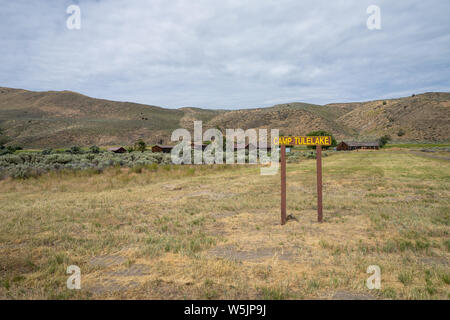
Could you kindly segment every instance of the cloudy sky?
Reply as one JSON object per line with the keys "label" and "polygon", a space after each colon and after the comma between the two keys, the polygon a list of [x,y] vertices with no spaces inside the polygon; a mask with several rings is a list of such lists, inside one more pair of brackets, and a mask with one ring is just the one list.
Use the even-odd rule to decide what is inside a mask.
{"label": "cloudy sky", "polygon": [[[84,0],[77,1],[44,0],[0,0],[0,86],[42,91],[51,90],[71,90],[94,97],[172,107],[191,106],[209,108],[240,108],[266,106],[280,103],[298,101],[322,104],[333,102],[357,101],[404,96],[429,91],[450,91],[450,1],[446,0],[358,0],[310,1],[288,0]],[[81,10],[81,29],[67,29],[66,22],[70,15],[65,11],[70,4],[77,4]],[[369,30],[366,23],[370,15],[366,11],[369,5],[377,5],[381,10],[381,30]]]}

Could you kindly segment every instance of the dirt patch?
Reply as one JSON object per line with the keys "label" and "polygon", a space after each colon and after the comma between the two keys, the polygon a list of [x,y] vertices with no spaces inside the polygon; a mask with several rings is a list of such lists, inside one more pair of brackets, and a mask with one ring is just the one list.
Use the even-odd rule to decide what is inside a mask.
{"label": "dirt patch", "polygon": [[182,188],[182,187],[178,185],[168,184],[164,184],[166,185],[162,185],[162,188],[168,191],[174,191],[181,190]]}
{"label": "dirt patch", "polygon": [[106,255],[102,256],[99,256],[91,258],[88,263],[92,266],[108,267],[113,266],[120,265],[126,262],[128,260],[125,257],[116,255]]}
{"label": "dirt patch", "polygon": [[186,195],[185,197],[191,198],[200,197],[207,197],[211,200],[220,200],[226,198],[230,198],[234,196],[236,194],[232,193],[214,192],[212,191],[207,190],[203,191],[200,191]]}
{"label": "dirt patch", "polygon": [[27,273],[33,272],[37,267],[24,255],[10,255],[5,252],[1,252],[0,257],[0,274],[4,272]]}
{"label": "dirt patch", "polygon": [[310,187],[298,186],[297,186],[293,185],[295,186],[290,186],[288,187],[288,191],[299,191],[304,192],[306,193],[311,191],[311,188]]}
{"label": "dirt patch", "polygon": [[[145,283],[139,288],[138,292],[134,292],[132,298],[135,299],[163,299],[167,300],[178,299],[186,299],[186,297],[192,297],[194,288],[191,283],[183,284],[176,283],[169,281],[164,281],[160,279],[155,279],[157,280],[152,280]],[[127,299],[130,297],[126,295],[121,298]]]}
{"label": "dirt patch", "polygon": [[431,152],[431,151],[424,152],[426,151],[423,151],[421,152],[410,152],[413,153],[415,155],[422,156],[428,158],[430,158],[442,160],[446,160],[450,161],[450,157],[444,157],[440,156],[432,155],[426,152]]}
{"label": "dirt patch", "polygon": [[211,213],[211,216],[217,219],[225,218],[237,215],[239,213],[233,212],[213,212],[215,213]]}
{"label": "dirt patch", "polygon": [[25,247],[29,244],[25,243],[7,243],[5,244],[0,244],[0,249],[16,249]]}
{"label": "dirt patch", "polygon": [[215,257],[222,258],[229,260],[236,261],[241,261],[262,260],[270,258],[277,258],[281,260],[285,260],[292,261],[295,257],[294,250],[290,248],[289,249],[269,247],[262,247],[255,250],[238,250],[235,246],[231,245],[226,245],[224,246],[216,247],[209,250],[208,254]]}
{"label": "dirt patch", "polygon": [[424,258],[421,258],[420,261],[421,262],[424,264],[429,265],[439,265],[446,266],[446,267],[450,266],[450,260],[444,257],[428,257]]}
{"label": "dirt patch", "polygon": [[120,282],[116,280],[112,279],[106,279],[100,283],[89,285],[84,288],[90,292],[95,295],[104,295],[110,293],[125,292],[135,288],[139,286],[139,283],[135,281],[124,282]]}
{"label": "dirt patch", "polygon": [[230,198],[236,195],[235,194],[235,193],[213,192],[215,191],[207,190],[202,190],[200,191],[194,192],[178,196],[179,197],[172,198],[175,200],[179,200],[185,198],[189,198],[187,199],[194,198],[207,198],[208,200],[215,201],[220,200],[226,198]]}
{"label": "dirt patch", "polygon": [[376,300],[376,297],[373,296],[368,294],[362,293],[358,293],[347,291],[338,291],[332,296],[332,300]]}
{"label": "dirt patch", "polygon": [[109,275],[114,276],[124,277],[131,276],[144,276],[150,274],[150,269],[148,265],[140,264],[137,264],[133,265],[128,268],[115,271],[109,273]]}

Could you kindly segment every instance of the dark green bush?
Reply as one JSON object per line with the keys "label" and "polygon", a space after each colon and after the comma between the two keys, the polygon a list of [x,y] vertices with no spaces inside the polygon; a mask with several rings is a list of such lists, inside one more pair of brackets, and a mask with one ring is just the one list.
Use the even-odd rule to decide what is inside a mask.
{"label": "dark green bush", "polygon": [[384,147],[391,139],[392,138],[388,135],[385,135],[378,139],[380,146],[380,147]]}
{"label": "dark green bush", "polygon": [[98,146],[94,145],[89,148],[90,152],[96,154],[100,153],[100,148]]}
{"label": "dark green bush", "polygon": [[81,154],[82,152],[81,148],[78,146],[72,146],[71,148],[67,150],[67,153],[76,154]]}
{"label": "dark green bush", "polygon": [[146,143],[141,139],[140,139],[135,143],[134,148],[135,150],[143,152],[146,150]]}
{"label": "dark green bush", "polygon": [[1,150],[0,148],[0,156],[5,155],[13,153],[12,152],[6,148],[2,148]]}
{"label": "dark green bush", "polygon": [[5,148],[11,153],[13,153],[18,150],[22,150],[23,148],[19,146],[9,146]]}

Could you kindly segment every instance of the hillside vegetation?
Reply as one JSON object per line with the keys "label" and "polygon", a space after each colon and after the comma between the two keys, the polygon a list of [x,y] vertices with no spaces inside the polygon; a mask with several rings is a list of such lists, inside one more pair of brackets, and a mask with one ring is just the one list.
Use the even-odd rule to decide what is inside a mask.
{"label": "hillside vegetation", "polygon": [[322,106],[303,103],[288,103],[266,108],[235,110],[211,110],[196,108],[169,109],[153,106],[127,102],[120,102],[91,98],[74,92],[64,91],[34,92],[20,89],[0,88],[0,128],[4,128],[11,144],[20,145],[27,148],[66,147],[72,145],[88,146],[93,145],[128,145],[139,139],[143,139],[148,143],[169,143],[171,131],[178,128],[193,129],[193,120],[202,120],[205,128],[279,128],[282,134],[291,134],[302,135],[314,130],[325,130],[333,133],[337,139],[371,140],[388,133],[395,141],[448,141],[450,134],[450,93],[427,93],[405,98],[354,103],[331,104]]}

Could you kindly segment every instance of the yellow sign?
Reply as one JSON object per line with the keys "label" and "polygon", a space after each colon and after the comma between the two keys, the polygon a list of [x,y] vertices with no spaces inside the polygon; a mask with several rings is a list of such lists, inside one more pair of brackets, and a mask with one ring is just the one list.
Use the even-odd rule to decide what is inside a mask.
{"label": "yellow sign", "polygon": [[327,146],[331,145],[332,141],[330,136],[301,136],[297,137],[287,136],[288,137],[281,136],[281,137],[273,139],[273,143],[276,145],[323,145]]}

